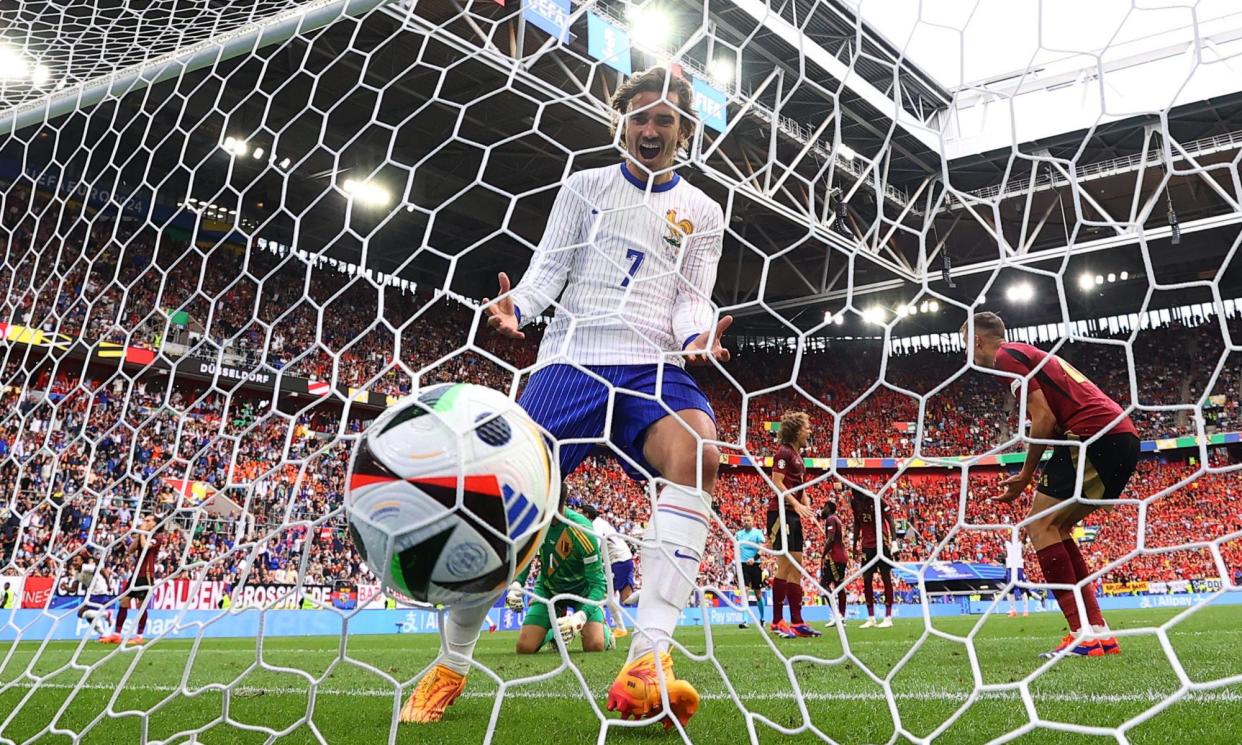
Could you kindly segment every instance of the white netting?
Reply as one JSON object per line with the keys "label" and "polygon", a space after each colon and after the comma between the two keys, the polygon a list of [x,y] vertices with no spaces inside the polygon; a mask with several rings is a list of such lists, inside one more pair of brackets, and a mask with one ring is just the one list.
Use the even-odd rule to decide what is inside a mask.
{"label": "white netting", "polygon": [[[297,736],[316,741],[397,739],[399,706],[436,653],[367,649],[369,633],[425,631],[436,613],[404,605],[391,622],[369,620],[380,599],[345,531],[340,499],[358,432],[395,398],[434,381],[472,381],[517,395],[534,365],[542,322],[519,344],[489,336],[478,301],[494,294],[497,269],[520,275],[567,176],[621,159],[605,102],[623,78],[616,68],[674,61],[706,102],[679,172],[723,207],[726,226],[713,303],[737,318],[727,340],[734,360],[694,373],[715,409],[721,465],[701,585],[721,602],[701,629],[681,628],[678,672],[705,694],[702,711],[681,734],[696,741],[758,741],[774,731],[833,741],[1011,740],[1040,728],[1126,740],[1161,737],[1236,706],[1242,663],[1219,646],[1205,610],[1236,597],[1242,549],[1236,457],[1242,395],[1239,119],[1230,16],[1215,6],[1147,9],[1139,0],[1089,14],[1090,37],[1066,37],[1062,3],[1013,12],[1006,46],[997,3],[958,9],[903,7],[906,26],[879,19],[874,6],[813,0],[680,3],[634,9],[624,2],[396,2],[23,4],[5,12],[0,155],[5,246],[0,309],[0,606],[0,740],[21,742],[52,734],[133,740]],[[996,634],[1003,596],[973,602],[974,618],[943,623],[922,571],[952,562],[999,565],[1027,513],[987,501],[1005,465],[1020,462],[1026,398],[1006,399],[1006,381],[969,366],[956,329],[976,310],[997,310],[1010,321],[1011,337],[1056,350],[1129,410],[1149,451],[1117,509],[1087,522],[1095,584],[1185,611],[1129,616],[1116,635],[1152,656],[1153,678],[1025,659],[1055,641],[1055,625]],[[847,518],[847,486],[890,500],[901,536],[898,616],[909,636],[890,645],[842,628],[802,646],[718,633],[741,622],[737,530],[748,515],[763,529],[774,424],[788,408],[811,413],[812,506],[833,498]],[[547,671],[478,659],[470,696],[489,699],[470,734],[507,742],[534,726],[521,709],[547,705],[578,713],[565,737],[624,737],[602,706],[621,653],[597,667],[563,649]],[[111,599],[134,574],[142,517],[155,514],[172,532],[159,554],[148,650],[98,652],[77,615],[93,561],[100,595]],[[632,543],[651,514],[651,494],[596,453],[568,481],[573,498],[596,506]],[[809,598],[821,595],[822,529],[810,520],[801,576]],[[340,634],[310,663],[279,637],[298,628],[306,635]],[[854,557],[843,586],[855,601],[862,575]],[[842,703],[859,706],[864,722],[839,718]],[[560,42],[546,32],[557,17],[571,33]],[[1028,548],[1029,585],[1043,581]]]}

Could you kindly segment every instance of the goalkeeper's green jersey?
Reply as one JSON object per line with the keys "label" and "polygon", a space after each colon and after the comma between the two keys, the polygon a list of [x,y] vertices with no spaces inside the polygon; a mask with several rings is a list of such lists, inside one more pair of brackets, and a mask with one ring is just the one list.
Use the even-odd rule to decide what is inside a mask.
{"label": "goalkeeper's green jersey", "polygon": [[[546,599],[563,592],[594,600],[603,600],[607,595],[607,585],[598,538],[594,535],[592,523],[584,516],[566,507],[563,517],[554,516],[539,550],[540,572],[534,587],[535,594]],[[524,585],[530,570],[529,566],[514,580]]]}

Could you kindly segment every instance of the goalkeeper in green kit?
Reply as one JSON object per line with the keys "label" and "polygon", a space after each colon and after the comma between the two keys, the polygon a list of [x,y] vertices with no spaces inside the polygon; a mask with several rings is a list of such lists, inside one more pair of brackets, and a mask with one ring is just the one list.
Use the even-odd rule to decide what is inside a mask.
{"label": "goalkeeper in green kit", "polygon": [[[539,550],[540,570],[532,591],[534,595],[522,625],[516,647],[518,654],[536,653],[558,633],[566,643],[581,634],[583,652],[599,652],[614,647],[611,631],[604,622],[603,604],[609,596],[599,538],[593,532],[592,522],[576,511],[566,508],[552,522]],[[505,604],[512,610],[521,612],[523,605],[523,588],[529,572],[529,566],[511,585]],[[571,605],[576,611],[567,616],[561,614]],[[555,604],[555,623],[549,606]]]}

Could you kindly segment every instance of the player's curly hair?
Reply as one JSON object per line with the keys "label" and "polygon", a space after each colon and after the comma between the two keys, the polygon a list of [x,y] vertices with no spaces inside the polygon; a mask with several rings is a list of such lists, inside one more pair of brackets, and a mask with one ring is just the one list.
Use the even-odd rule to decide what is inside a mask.
{"label": "player's curly hair", "polygon": [[615,137],[628,111],[632,99],[639,93],[650,92],[664,94],[666,77],[669,100],[681,111],[679,145],[683,146],[693,134],[695,123],[689,115],[693,110],[693,91],[689,82],[683,77],[670,73],[666,67],[654,66],[632,76],[618,87],[610,102],[610,106],[617,114],[613,120],[611,133]]}
{"label": "player's curly hair", "polygon": [[782,417],[779,431],[780,445],[791,445],[799,439],[803,432],[810,431],[810,419],[808,413],[801,411],[786,411]]}

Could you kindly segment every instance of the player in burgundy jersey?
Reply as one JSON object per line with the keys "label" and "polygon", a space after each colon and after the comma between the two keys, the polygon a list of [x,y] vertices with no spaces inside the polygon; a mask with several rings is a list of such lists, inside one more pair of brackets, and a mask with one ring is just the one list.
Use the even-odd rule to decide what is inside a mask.
{"label": "player in burgundy jersey", "polygon": [[[772,479],[777,488],[769,501],[767,513],[767,530],[769,542],[776,553],[776,569],[772,580],[773,600],[773,619],[771,625],[773,632],[784,638],[823,636],[803,621],[801,614],[803,592],[799,567],[802,561],[803,541],[802,518],[813,518],[814,513],[809,504],[809,494],[801,488],[805,479],[805,468],[801,452],[809,439],[811,431],[809,416],[804,412],[785,412],[782,418],[779,434],[780,444],[773,460]],[[782,617],[782,604],[788,601],[790,618],[787,623]],[[783,517],[779,510],[783,500],[785,509]]]}
{"label": "player in burgundy jersey", "polygon": [[844,527],[840,519],[836,514],[836,503],[830,499],[824,505],[820,514],[825,535],[825,543],[821,565],[820,585],[830,594],[837,593],[838,616],[829,620],[826,626],[831,627],[839,623],[844,627],[846,616],[846,594],[844,584],[844,579],[848,569],[848,559],[844,539]]}
{"label": "player in burgundy jersey", "polygon": [[1075,526],[1109,500],[1119,497],[1137,466],[1140,444],[1135,427],[1122,408],[1069,363],[1028,344],[1006,342],[1004,321],[992,312],[975,314],[973,360],[981,366],[1020,376],[1010,379],[1011,390],[1020,398],[1025,390],[1026,410],[1031,423],[1025,463],[1020,472],[1001,481],[1006,491],[995,500],[1006,503],[1016,500],[1034,479],[1036,469],[1047,447],[1036,440],[1065,440],[1072,443],[1086,442],[1081,495],[1077,487],[1077,461],[1085,449],[1077,445],[1056,445],[1042,472],[1025,526],[1047,583],[1081,588],[1081,608],[1087,616],[1087,624],[1081,622],[1078,592],[1061,589],[1052,590],[1067,620],[1070,632],[1055,649],[1041,656],[1051,657],[1066,649],[1068,654],[1091,656],[1120,653],[1119,646],[1110,633],[1097,603],[1088,567],[1072,535]]}
{"label": "player in burgundy jersey", "polygon": [[144,643],[143,635],[148,618],[148,609],[144,607],[147,596],[156,579],[156,567],[159,553],[167,541],[165,533],[157,528],[157,522],[154,515],[147,515],[141,521],[140,532],[129,548],[129,554],[138,556],[138,562],[128,587],[120,599],[113,633],[100,639],[100,643],[119,644],[123,641],[122,630],[130,608],[141,608],[136,634],[127,641],[131,645],[140,645]]}
{"label": "player in burgundy jersey", "polygon": [[[882,498],[874,498],[855,488],[851,496],[851,508],[853,515],[853,541],[855,554],[860,555],[859,549],[861,544],[860,562],[863,566],[864,594],[869,618],[859,628],[888,628],[892,626],[891,618],[894,602],[894,590],[891,572],[891,559],[895,554],[895,547],[891,543],[896,536],[889,502]],[[874,615],[874,574],[879,571],[884,589],[886,610],[884,619],[877,624]],[[879,499],[880,525],[876,523],[876,503]],[[880,551],[879,546],[884,546],[884,552]]]}

